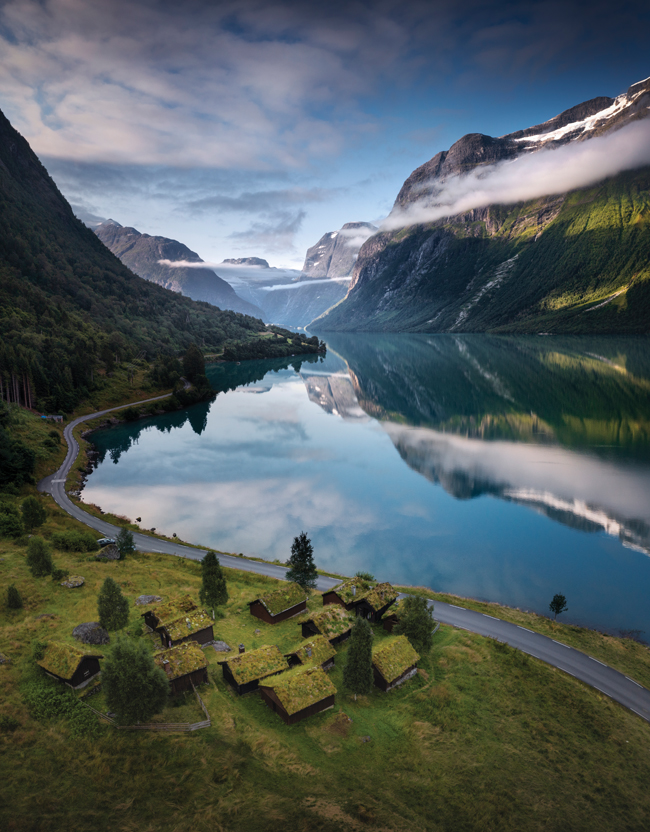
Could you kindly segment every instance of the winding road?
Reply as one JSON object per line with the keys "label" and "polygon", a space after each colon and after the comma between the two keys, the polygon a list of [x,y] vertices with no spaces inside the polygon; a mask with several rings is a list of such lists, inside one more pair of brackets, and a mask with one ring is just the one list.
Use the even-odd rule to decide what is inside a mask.
{"label": "winding road", "polygon": [[[596,689],[650,722],[650,691],[632,679],[584,653],[552,639],[501,619],[452,604],[435,601],[434,617],[437,621],[481,635],[494,638],[567,673]],[[129,406],[147,404],[167,397],[158,397],[105,410],[77,418],[64,428],[64,437],[68,446],[66,458],[57,472],[41,480],[38,485],[38,490],[50,494],[60,507],[75,518],[103,535],[113,537],[119,532],[119,528],[86,512],[78,505],[72,502],[65,491],[65,480],[77,457],[79,446],[73,435],[74,428],[82,422],[106,415]],[[133,533],[136,549],[199,560],[206,554],[206,549],[171,542],[147,535]],[[279,579],[285,579],[286,569],[280,565],[221,554],[218,558],[224,566],[257,573]],[[320,575],[317,582],[318,590],[330,589],[341,582],[336,579]]]}

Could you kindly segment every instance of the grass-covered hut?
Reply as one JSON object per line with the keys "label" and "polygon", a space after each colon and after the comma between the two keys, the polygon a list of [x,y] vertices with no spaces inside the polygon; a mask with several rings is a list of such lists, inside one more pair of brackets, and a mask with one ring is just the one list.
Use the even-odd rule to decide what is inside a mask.
{"label": "grass-covered hut", "polygon": [[152,631],[159,632],[162,626],[165,622],[174,620],[183,614],[186,614],[198,608],[197,605],[188,594],[181,597],[153,607],[142,614],[145,623]]}
{"label": "grass-covered hut", "polygon": [[357,615],[361,615],[371,622],[379,622],[384,614],[398,598],[398,593],[389,582],[384,582],[374,586],[361,596],[355,605]]}
{"label": "grass-covered hut", "polygon": [[363,578],[356,576],[334,588],[323,593],[323,605],[337,604],[343,607],[347,610],[353,610],[361,597],[373,588],[373,583]]}
{"label": "grass-covered hut", "polygon": [[375,685],[384,691],[388,691],[413,677],[417,672],[417,663],[419,656],[405,636],[399,635],[385,640],[372,651],[372,665]]}
{"label": "grass-covered hut", "polygon": [[306,610],[307,604],[307,598],[305,592],[298,584],[291,582],[278,589],[260,596],[249,603],[250,613],[266,623],[275,624],[283,621]]}
{"label": "grass-covered hut", "polygon": [[172,694],[177,694],[192,688],[192,684],[196,686],[208,682],[207,665],[207,660],[198,644],[194,641],[189,641],[158,653],[154,658],[155,663],[167,673]]}
{"label": "grass-covered hut", "polygon": [[326,674],[320,666],[296,668],[259,684],[263,701],[289,725],[294,724],[304,719],[334,706],[336,689]]}
{"label": "grass-covered hut", "polygon": [[73,688],[82,688],[101,672],[99,660],[103,658],[102,654],[96,652],[89,653],[74,645],[55,642],[49,642],[43,656],[37,663],[47,674],[67,684]]}
{"label": "grass-covered hut", "polygon": [[164,622],[159,631],[162,643],[168,647],[172,647],[187,641],[194,641],[201,645],[214,641],[213,621],[206,610],[197,608],[172,620]]}
{"label": "grass-covered hut", "polygon": [[320,666],[325,670],[329,670],[334,666],[336,651],[334,647],[325,636],[319,635],[302,643],[296,649],[285,655],[289,662],[290,666],[302,665],[306,667],[311,666]]}
{"label": "grass-covered hut", "polygon": [[233,688],[237,693],[241,695],[257,689],[260,681],[270,676],[286,671],[289,667],[288,662],[277,646],[266,645],[256,649],[217,661],[222,667],[224,678]]}
{"label": "grass-covered hut", "polygon": [[349,638],[354,620],[353,616],[342,607],[336,604],[331,604],[302,623],[302,635],[305,640],[316,635],[324,635],[333,646]]}
{"label": "grass-covered hut", "polygon": [[399,622],[401,610],[401,601],[399,599],[385,611],[382,617],[381,622],[385,631],[392,633],[395,627]]}

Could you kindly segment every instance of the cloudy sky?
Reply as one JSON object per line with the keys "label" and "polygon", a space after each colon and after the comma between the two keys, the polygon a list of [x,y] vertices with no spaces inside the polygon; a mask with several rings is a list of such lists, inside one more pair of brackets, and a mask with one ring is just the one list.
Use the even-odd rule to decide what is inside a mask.
{"label": "cloudy sky", "polygon": [[175,0],[12,0],[0,3],[0,108],[34,148],[69,201],[90,213],[184,242],[208,261],[250,255],[266,257],[274,266],[301,267],[306,249],[324,233],[351,221],[385,218],[401,185],[413,169],[469,131],[500,135],[540,122],[581,101],[601,95],[615,96],[650,74],[650,4],[636,2],[491,2],[487,0],[390,0],[334,2],[239,0]]}

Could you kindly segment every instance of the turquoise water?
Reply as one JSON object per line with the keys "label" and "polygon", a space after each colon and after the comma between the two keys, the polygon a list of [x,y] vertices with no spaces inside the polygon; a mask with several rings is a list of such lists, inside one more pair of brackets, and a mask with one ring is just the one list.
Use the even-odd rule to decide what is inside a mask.
{"label": "turquoise water", "polygon": [[210,366],[209,377],[219,395],[212,403],[96,433],[93,438],[101,456],[82,496],[105,510],[142,518],[142,526],[221,550],[285,561],[294,536],[304,529],[311,537],[318,567],[347,574],[364,569],[382,580],[418,585],[547,613],[551,596],[560,591],[569,601],[563,620],[610,630],[641,629],[650,641],[650,379],[647,339],[492,338],[487,336],[335,336],[329,337],[326,360]]}

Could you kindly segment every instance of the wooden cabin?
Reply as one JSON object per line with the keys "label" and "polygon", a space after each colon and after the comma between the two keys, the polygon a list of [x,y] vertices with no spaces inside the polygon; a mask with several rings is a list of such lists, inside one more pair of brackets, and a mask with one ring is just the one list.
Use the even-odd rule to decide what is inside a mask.
{"label": "wooden cabin", "polygon": [[399,622],[401,607],[401,603],[398,599],[383,615],[381,621],[384,630],[391,634],[395,627]]}
{"label": "wooden cabin", "polygon": [[196,686],[208,682],[207,660],[198,644],[194,641],[187,641],[177,646],[160,652],[154,658],[155,664],[166,672],[170,685],[172,696],[192,689],[192,685]]}
{"label": "wooden cabin", "polygon": [[250,613],[266,623],[275,624],[283,621],[305,611],[307,607],[307,597],[303,589],[297,583],[289,583],[282,587],[257,598],[249,603]]}
{"label": "wooden cabin", "polygon": [[337,604],[343,607],[348,611],[354,609],[359,599],[373,587],[372,583],[360,577],[355,577],[334,588],[323,593],[323,605],[333,604]]}
{"label": "wooden cabin", "polygon": [[153,607],[142,614],[145,623],[152,631],[159,632],[165,621],[177,619],[180,615],[191,612],[197,609],[197,605],[188,594],[181,597]]}
{"label": "wooden cabin", "polygon": [[102,671],[98,660],[103,658],[103,654],[87,652],[74,645],[51,642],[47,645],[43,658],[36,663],[48,674],[75,689],[82,688]]}
{"label": "wooden cabin", "polygon": [[350,636],[353,623],[353,616],[339,605],[330,604],[321,611],[313,615],[306,621],[302,623],[302,635],[305,640],[317,635],[324,635],[331,644],[335,645],[345,640]]}
{"label": "wooden cabin", "polygon": [[371,622],[378,623],[384,614],[394,603],[398,597],[398,593],[389,582],[384,582],[373,587],[358,600],[355,605],[356,614],[362,616]]}
{"label": "wooden cabin", "polygon": [[372,665],[375,685],[384,691],[389,691],[411,678],[417,673],[417,662],[420,657],[411,645],[406,636],[400,635],[385,640],[372,651]]}
{"label": "wooden cabin", "polygon": [[265,646],[227,658],[217,660],[222,667],[224,678],[240,696],[256,689],[261,680],[287,670],[290,666],[276,645],[271,646]]}
{"label": "wooden cabin", "polygon": [[172,620],[164,621],[159,630],[162,644],[169,648],[188,641],[193,641],[201,645],[214,641],[213,621],[206,610],[197,608]]}
{"label": "wooden cabin", "polygon": [[304,642],[292,652],[285,654],[291,667],[298,666],[320,666],[324,670],[328,670],[334,667],[336,651],[334,647],[325,636],[320,635]]}
{"label": "wooden cabin", "polygon": [[310,716],[317,714],[334,706],[336,689],[320,665],[315,667],[302,667],[286,672],[260,683],[260,691],[263,701],[289,725],[294,724]]}

